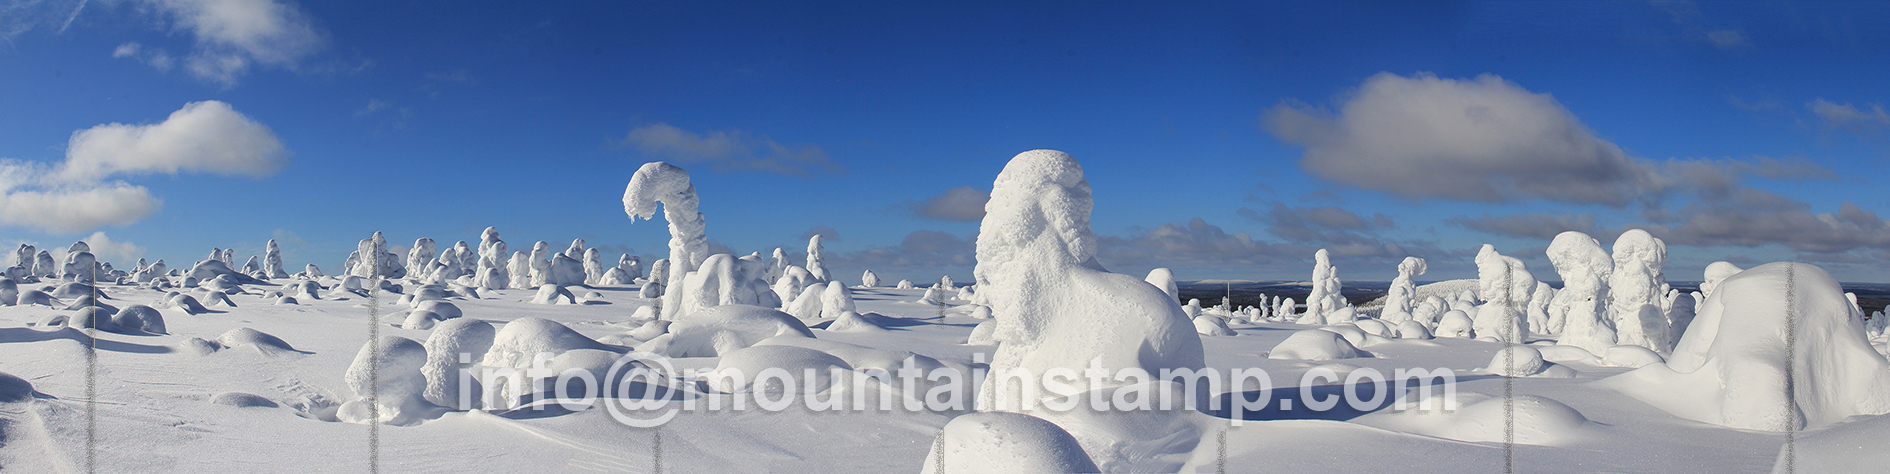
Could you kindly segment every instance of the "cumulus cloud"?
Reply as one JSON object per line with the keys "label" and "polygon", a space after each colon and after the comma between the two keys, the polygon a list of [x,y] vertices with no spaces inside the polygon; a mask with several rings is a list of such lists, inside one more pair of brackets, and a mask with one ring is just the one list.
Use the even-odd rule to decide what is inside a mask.
{"label": "cumulus cloud", "polygon": [[1881,104],[1874,103],[1861,107],[1848,103],[1839,104],[1822,98],[1818,98],[1805,105],[1811,112],[1820,118],[1824,126],[1829,129],[1845,129],[1857,132],[1864,132],[1880,130],[1890,126],[1890,115]]}
{"label": "cumulus cloud", "polygon": [[288,153],[269,130],[220,102],[206,101],[187,104],[164,122],[150,125],[107,124],[75,132],[68,145],[66,160],[53,166],[28,161],[0,159],[0,224],[64,233],[81,232],[103,226],[129,225],[157,211],[163,203],[146,188],[109,178],[122,175],[191,172],[261,176],[276,172],[285,161]]}
{"label": "cumulus cloud", "polygon": [[146,251],[144,247],[128,241],[117,241],[109,237],[102,231],[97,231],[81,240],[87,243],[93,254],[101,261],[124,262],[133,262],[144,255]]}
{"label": "cumulus cloud", "polygon": [[189,103],[160,123],[144,125],[113,123],[100,125],[74,133],[68,144],[67,159],[60,174],[67,179],[80,180],[116,174],[199,172],[224,175],[267,176],[286,165],[288,152],[270,129],[237,112],[227,103],[212,100]]}
{"label": "cumulus cloud", "polygon": [[817,171],[837,172],[842,169],[819,147],[811,145],[784,145],[764,135],[757,136],[741,130],[712,131],[705,134],[699,134],[664,123],[633,128],[624,141],[645,154],[686,163],[706,163],[718,171],[759,171],[806,177]]}
{"label": "cumulus cloud", "polygon": [[174,66],[175,62],[168,52],[160,48],[147,48],[137,42],[128,42],[116,47],[112,55],[115,58],[131,58],[164,72],[168,71]]}
{"label": "cumulus cloud", "polygon": [[905,207],[918,216],[925,218],[949,221],[968,222],[977,222],[982,220],[985,214],[985,205],[990,197],[989,191],[968,186],[960,186],[949,189],[943,194],[905,203]]}
{"label": "cumulus cloud", "polygon": [[323,48],[326,40],[310,19],[292,2],[269,0],[141,0],[144,7],[166,19],[175,29],[189,33],[196,43],[194,50],[183,59],[183,67],[195,77],[230,86],[254,64],[295,69],[301,59]]}
{"label": "cumulus cloud", "polygon": [[1265,114],[1265,127],[1279,139],[1306,147],[1300,165],[1315,175],[1360,187],[1385,191],[1408,198],[1435,198],[1492,202],[1534,198],[1573,203],[1594,203],[1620,206],[1662,189],[1665,181],[1649,163],[1629,157],[1616,145],[1598,137],[1548,94],[1533,93],[1489,73],[1470,80],[1443,79],[1427,73],[1410,78],[1384,72],[1370,77],[1345,101],[1336,115],[1309,106],[1281,104]]}
{"label": "cumulus cloud", "polygon": [[1807,204],[1761,190],[1747,189],[1739,192],[1730,202],[1698,205],[1681,210],[1678,224],[1649,226],[1649,232],[1672,244],[1702,246],[1732,245],[1749,247],[1770,244],[1779,244],[1803,252],[1841,252],[1861,248],[1890,248],[1890,223],[1850,202],[1841,203],[1836,212],[1817,213]]}
{"label": "cumulus cloud", "polygon": [[[939,271],[967,273],[976,262],[975,251],[976,234],[963,237],[940,231],[920,230],[909,233],[898,245],[877,247],[849,252],[830,251],[823,256],[825,264],[833,269],[850,273],[871,269],[888,277],[907,271]],[[805,255],[796,253],[800,258],[805,259]]]}
{"label": "cumulus cloud", "polygon": [[821,235],[824,242],[842,241],[841,237],[838,231],[830,226],[822,225],[817,225],[800,234],[799,239],[804,241],[810,239],[815,235]]}

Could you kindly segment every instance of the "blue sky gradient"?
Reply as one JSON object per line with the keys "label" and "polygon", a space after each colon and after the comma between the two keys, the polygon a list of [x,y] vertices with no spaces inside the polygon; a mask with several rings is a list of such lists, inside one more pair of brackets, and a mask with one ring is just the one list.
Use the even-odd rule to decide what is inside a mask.
{"label": "blue sky gradient", "polygon": [[[1333,258],[1347,280],[1390,280],[1404,254],[1429,258],[1432,280],[1474,276],[1470,258],[1482,242],[1524,259],[1539,278],[1556,279],[1541,251],[1556,231],[1586,230],[1607,245],[1622,228],[1646,227],[1669,242],[1668,280],[1693,280],[1715,259],[1747,266],[1783,259],[1816,263],[1846,281],[1890,282],[1890,197],[1874,180],[1890,171],[1890,118],[1883,110],[1890,57],[1890,6],[1883,3],[1590,2],[1388,3],[1330,2],[1101,5],[1089,2],[755,4],[747,2],[336,2],[151,0],[5,2],[0,18],[0,161],[14,171],[0,183],[12,207],[26,195],[121,183],[146,189],[162,206],[92,226],[63,215],[0,217],[0,242],[56,247],[102,232],[118,245],[114,263],[141,256],[185,265],[219,246],[253,256],[275,237],[293,269],[310,262],[332,271],[360,239],[378,229],[397,245],[425,236],[448,245],[494,225],[515,251],[542,239],[561,249],[577,236],[615,256],[666,254],[662,223],[631,223],[620,210],[622,188],[638,165],[664,159],[691,171],[712,240],[738,252],[803,251],[809,232],[827,231],[830,266],[849,283],[869,267],[890,280],[970,279],[976,198],[1013,154],[1036,148],[1063,149],[1082,162],[1095,193],[1094,230],[1106,238],[1100,260],[1114,271],[1136,274],[1167,265],[1182,279],[1305,279],[1314,249],[1347,247]],[[1310,170],[1312,160],[1406,160],[1404,148],[1358,157],[1360,137],[1409,138],[1376,128],[1319,128],[1373,116],[1362,99],[1375,78],[1384,86],[1431,84],[1433,94],[1402,99],[1448,101],[1453,92],[1553,99],[1533,117],[1570,117],[1575,142],[1616,145],[1623,164],[1665,184],[1631,186],[1617,203],[1513,189],[1474,198]],[[106,124],[152,125],[200,101],[219,101],[278,140],[286,163],[266,173],[232,172],[226,164],[137,169],[79,179],[50,177],[75,151],[76,133]],[[1488,166],[1500,182],[1557,155],[1531,142],[1503,149]],[[1408,152],[1444,161],[1464,143]],[[1616,186],[1626,180],[1576,176],[1577,186]],[[1412,174],[1407,183],[1445,183],[1436,175]],[[144,159],[137,147],[113,156]]]}

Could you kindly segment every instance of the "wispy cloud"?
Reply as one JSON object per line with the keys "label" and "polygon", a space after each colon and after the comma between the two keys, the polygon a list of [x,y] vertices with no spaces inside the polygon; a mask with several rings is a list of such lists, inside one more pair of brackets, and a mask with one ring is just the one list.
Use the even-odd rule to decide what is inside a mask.
{"label": "wispy cloud", "polygon": [[714,131],[703,134],[692,132],[664,123],[633,128],[624,141],[645,154],[686,163],[707,163],[716,171],[758,171],[805,177],[810,176],[815,172],[838,172],[842,170],[820,147],[804,144],[791,146],[782,144],[764,135],[757,136],[741,130]]}
{"label": "wispy cloud", "polygon": [[1851,103],[1839,104],[1820,97],[1806,104],[1807,109],[1819,118],[1823,126],[1829,129],[1839,129],[1851,131],[1855,133],[1873,133],[1890,129],[1890,115],[1881,103],[1871,103],[1860,107]]}
{"label": "wispy cloud", "polygon": [[[272,0],[135,0],[141,11],[150,12],[174,29],[189,34],[195,44],[189,53],[177,59],[163,49],[131,43],[121,45],[113,51],[113,57],[134,59],[165,72],[177,64],[194,77],[229,87],[256,65],[297,70],[305,58],[326,47],[327,39],[310,18],[293,2]],[[68,26],[83,6],[83,1],[65,22]]]}
{"label": "wispy cloud", "polygon": [[960,186],[948,189],[945,193],[920,200],[909,200],[902,205],[916,216],[931,219],[961,222],[976,222],[982,220],[985,214],[985,206],[990,197],[989,191],[968,186]]}

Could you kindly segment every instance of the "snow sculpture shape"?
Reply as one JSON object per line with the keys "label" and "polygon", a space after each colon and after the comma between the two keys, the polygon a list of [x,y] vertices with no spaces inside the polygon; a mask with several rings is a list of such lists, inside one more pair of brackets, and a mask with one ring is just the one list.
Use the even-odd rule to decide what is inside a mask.
{"label": "snow sculpture shape", "polygon": [[559,323],[536,317],[527,316],[510,321],[498,330],[489,349],[479,363],[488,367],[529,368],[535,357],[542,353],[558,354],[577,349],[607,349],[610,348]]}
{"label": "snow sculpture shape", "polygon": [[[431,406],[422,398],[428,382],[421,371],[428,358],[424,345],[412,340],[395,336],[386,336],[363,346],[343,377],[358,399],[343,404],[335,415],[343,422],[364,424],[376,422],[392,425],[411,425],[419,422],[423,413]],[[378,406],[370,408],[370,403]]]}
{"label": "snow sculpture shape", "polygon": [[635,280],[643,277],[641,261],[639,257],[626,254],[620,257],[617,268],[623,271],[627,278],[624,280],[624,284],[630,284]]}
{"label": "snow sculpture shape", "polygon": [[1298,320],[1298,324],[1330,324],[1327,316],[1347,304],[1341,293],[1341,285],[1336,268],[1330,264],[1327,249],[1319,249],[1315,254],[1315,264],[1312,282],[1312,290],[1306,302],[1306,314]]}
{"label": "snow sculpture shape", "polygon": [[274,239],[266,241],[263,270],[270,279],[285,279],[290,277],[283,267],[282,259],[278,245]]}
{"label": "snow sculpture shape", "polygon": [[438,250],[434,241],[429,238],[419,238],[414,243],[409,252],[407,259],[408,268],[414,269],[415,277],[424,279],[430,275],[435,256]]}
{"label": "snow sculpture shape", "polygon": [[262,267],[257,256],[251,256],[241,268],[241,272],[245,274],[252,274],[261,271]]}
{"label": "snow sculpture shape", "polygon": [[1719,283],[1725,279],[1744,270],[1731,262],[1717,261],[1707,266],[1703,273],[1703,280],[1699,286],[1700,293],[1705,297],[1710,297]]}
{"label": "snow sculpture shape", "polygon": [[55,265],[55,261],[48,251],[42,250],[35,256],[34,275],[44,278],[57,278],[59,273],[58,269]]}
{"label": "snow sculpture shape", "polygon": [[[99,271],[99,266],[94,255],[88,251],[80,250],[80,251],[68,253],[65,265],[61,275],[72,275],[76,281],[90,283],[102,276]],[[77,242],[75,246],[83,245],[83,242]]]}
{"label": "snow sculpture shape", "polygon": [[1144,280],[1151,285],[1161,290],[1169,296],[1169,298],[1179,304],[1179,299],[1178,288],[1173,275],[1172,271],[1167,268],[1155,268],[1148,273]]}
{"label": "snow sculpture shape", "polygon": [[1547,282],[1538,282],[1527,304],[1527,317],[1528,327],[1540,333],[1548,333],[1548,315],[1547,310],[1555,295],[1555,290]]}
{"label": "snow sculpture shape", "polygon": [[[709,255],[703,215],[698,211],[699,199],[686,171],[681,168],[659,161],[644,164],[634,175],[626,189],[623,201],[625,211],[633,223],[639,218],[651,219],[657,209],[657,204],[661,202],[671,237],[669,244],[670,252],[668,273],[664,277],[664,284],[682,281],[687,273],[695,270]],[[681,294],[669,290],[664,296],[661,319],[674,320],[678,315]]]}
{"label": "snow sculpture shape", "polygon": [[1425,259],[1414,257],[1405,257],[1398,266],[1398,275],[1391,284],[1384,308],[1379,318],[1394,325],[1413,319],[1412,312],[1416,308],[1414,276],[1424,274],[1427,270],[1427,263]]}
{"label": "snow sculpture shape", "polygon": [[595,248],[590,248],[585,250],[582,256],[582,263],[585,274],[585,278],[584,283],[588,285],[595,285],[599,283],[606,272],[603,263],[601,253]]}
{"label": "snow sculpture shape", "polygon": [[896,284],[895,289],[908,290],[915,289],[915,285],[908,280],[902,279]]}
{"label": "snow sculpture shape", "polygon": [[772,285],[773,290],[782,302],[789,303],[807,287],[817,282],[810,273],[801,267],[789,265]]}
{"label": "snow sculpture shape", "polygon": [[514,289],[529,289],[534,278],[533,269],[530,258],[522,251],[514,251],[507,266],[507,274],[509,278],[508,287]]}
{"label": "snow sculpture shape", "polygon": [[221,253],[218,259],[227,265],[233,265],[234,253],[234,248],[230,249],[222,249]]}
{"label": "snow sculpture shape", "polygon": [[510,279],[516,274],[509,271],[507,250],[505,242],[501,240],[499,234],[494,227],[488,227],[482,232],[481,239],[477,252],[479,260],[476,268],[477,286],[484,289],[502,289],[510,287]]}
{"label": "snow sculpture shape", "polygon": [[805,268],[816,281],[823,282],[829,281],[830,277],[827,270],[822,263],[822,255],[824,248],[822,244],[822,235],[816,234],[810,238],[807,250],[808,256]]}
{"label": "snow sculpture shape", "polygon": [[1311,360],[1315,361],[1367,357],[1373,357],[1369,353],[1358,349],[1342,335],[1331,331],[1311,329],[1296,332],[1274,347],[1268,354],[1268,359],[1281,360]]}
{"label": "snow sculpture shape", "polygon": [[1444,313],[1441,317],[1433,333],[1435,337],[1456,338],[1469,338],[1473,336],[1473,320],[1462,310],[1453,309]]}
{"label": "snow sculpture shape", "polygon": [[534,245],[529,256],[530,287],[535,288],[548,283],[549,279],[550,264],[553,254],[548,243],[539,240]]}
{"label": "snow sculpture shape", "polygon": [[582,263],[562,253],[557,253],[552,256],[546,283],[561,286],[568,286],[585,285],[586,277]]}
{"label": "snow sculpture shape", "polygon": [[[321,278],[327,276],[314,264],[310,263],[305,265],[303,275],[311,279]],[[155,267],[162,268],[163,263],[161,259],[159,262],[153,265]]]}
{"label": "snow sculpture shape", "polygon": [[1841,286],[1821,268],[1803,263],[1779,262],[1755,267],[1721,281],[1664,364],[1656,363],[1598,382],[1680,417],[1735,428],[1770,431],[1798,431],[1824,426],[1852,416],[1890,413],[1890,363],[1866,341],[1860,318],[1843,296]]}
{"label": "snow sculpture shape", "polygon": [[873,288],[878,286],[880,282],[879,278],[872,270],[865,270],[862,276],[862,287],[867,288]]}
{"label": "snow sculpture shape", "polygon": [[478,261],[478,256],[469,245],[467,242],[463,241],[457,241],[453,248],[453,256],[456,260],[449,263],[458,269],[461,275],[471,274],[477,269]]}
{"label": "snow sculpture shape", "polygon": [[387,278],[400,278],[406,276],[405,268],[394,254],[387,251],[386,241],[381,232],[377,231],[369,238],[360,241],[356,252],[352,254],[344,267],[346,274],[366,278],[376,277]]}
{"label": "snow sculpture shape", "polygon": [[1529,300],[1536,287],[1536,281],[1520,260],[1498,254],[1492,245],[1484,244],[1475,259],[1479,276],[1479,292],[1487,302],[1477,308],[1472,329],[1478,338],[1494,338],[1499,341],[1511,343],[1522,343],[1530,333],[1526,313]]}
{"label": "snow sculpture shape", "polygon": [[[1136,368],[1150,375],[1176,369],[1200,370],[1205,366],[1202,343],[1191,322],[1167,294],[1132,276],[1109,273],[1093,258],[1099,244],[1088,223],[1093,200],[1081,167],[1070,155],[1054,150],[1033,150],[1016,155],[996,178],[977,239],[975,276],[981,295],[991,303],[999,344],[975,406],[981,411],[1020,411],[1055,396],[1038,385],[1042,381],[1010,377],[1010,382],[996,382],[1018,368],[1029,374],[1044,374],[1053,369],[1081,372],[1095,363],[1110,373]],[[1085,448],[1111,446],[1116,454],[1159,442],[1147,437],[1175,435],[1095,427],[1077,438]],[[1069,387],[1076,393],[1140,385],[1130,381],[1081,379]],[[1073,426],[1087,422],[1081,413],[1028,410],[1053,422],[1064,419]],[[1148,417],[1167,417],[1170,412],[1149,412]]]}
{"label": "snow sculpture shape", "polygon": [[1642,346],[1661,353],[1669,351],[1668,329],[1669,325],[1664,316],[1662,302],[1664,279],[1660,271],[1667,253],[1664,242],[1639,229],[1632,229],[1619,236],[1613,246],[1613,271],[1608,280],[1608,313],[1617,331],[1617,344]]}
{"label": "snow sculpture shape", "polygon": [[668,328],[672,338],[666,353],[672,357],[715,357],[748,347],[768,338],[785,335],[796,335],[814,339],[814,334],[800,320],[789,314],[773,309],[744,305],[721,305],[686,315]]}
{"label": "snow sculpture shape", "polygon": [[1581,232],[1567,231],[1556,236],[1545,253],[1555,267],[1565,286],[1557,293],[1549,308],[1549,325],[1544,332],[1562,334],[1557,344],[1579,347],[1599,357],[1616,344],[1615,332],[1611,327],[1612,319],[1607,319],[1608,288],[1605,281],[1614,273],[1614,261],[1600,246],[1597,240]]}
{"label": "snow sculpture shape", "polygon": [[[449,319],[436,325],[424,344],[427,355],[427,360],[421,371],[427,382],[422,396],[430,403],[460,410],[468,410],[478,408],[481,390],[476,376],[467,378],[474,384],[463,388],[459,370],[474,370],[472,366],[482,360],[494,342],[496,331],[491,324],[475,319],[464,318],[460,319]],[[471,362],[460,363],[460,354],[466,354]]]}
{"label": "snow sculpture shape", "polygon": [[[695,313],[711,307],[732,304],[772,307],[780,305],[779,299],[762,278],[766,270],[765,263],[758,259],[736,258],[728,254],[718,254],[709,257],[698,270],[690,273],[681,280],[682,284],[669,288],[664,300],[665,305],[664,312],[686,315]],[[675,304],[679,306],[672,311],[668,304]]]}
{"label": "snow sculpture shape", "polygon": [[584,253],[587,249],[585,240],[577,237],[563,253],[566,256],[574,260],[581,260]]}
{"label": "snow sculpture shape", "polygon": [[779,278],[783,276],[785,271],[790,264],[787,256],[782,248],[777,247],[772,253],[768,275],[768,280],[771,284]]}
{"label": "snow sculpture shape", "polygon": [[1045,473],[1087,473],[1101,471],[1073,436],[1058,425],[1030,415],[997,412],[993,413],[973,413],[959,416],[951,420],[940,432],[923,464],[922,474],[962,473],[991,474],[1018,472]]}
{"label": "snow sculpture shape", "polygon": [[850,292],[843,283],[835,281],[827,284],[820,297],[821,306],[820,315],[821,319],[830,319],[839,318],[841,314],[856,311],[855,304]]}

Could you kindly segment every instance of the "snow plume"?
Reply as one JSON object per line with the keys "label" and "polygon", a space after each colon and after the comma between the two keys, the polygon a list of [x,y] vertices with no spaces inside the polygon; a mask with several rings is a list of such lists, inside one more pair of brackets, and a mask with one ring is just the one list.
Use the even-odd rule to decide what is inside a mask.
{"label": "snow plume", "polygon": [[[974,271],[980,292],[990,303],[1001,341],[977,401],[979,411],[1022,411],[1024,397],[1050,398],[1047,391],[1003,387],[995,381],[1011,370],[1022,369],[1031,374],[1043,374],[1054,368],[1081,373],[1095,361],[1105,370],[1141,369],[1153,375],[1164,369],[1204,368],[1202,343],[1192,323],[1166,293],[1133,276],[1108,273],[1094,259],[1098,240],[1089,228],[1092,193],[1080,166],[1067,153],[1036,149],[1015,156],[997,177],[977,241],[978,263]],[[1078,441],[1093,453],[1130,452],[1153,436],[1176,436],[1171,431],[1159,434],[1102,428],[1082,431]],[[1083,423],[1082,414],[1031,409],[1030,413],[1067,427]],[[1077,379],[1073,392],[1104,390],[1136,384]],[[1098,465],[1109,465],[1112,458],[1098,459]]]}
{"label": "snow plume", "polygon": [[1426,260],[1416,257],[1406,257],[1398,266],[1398,275],[1390,285],[1385,307],[1380,318],[1391,324],[1401,323],[1412,319],[1412,312],[1416,307],[1415,294],[1416,288],[1413,277],[1424,274],[1427,270]]}
{"label": "snow plume", "polygon": [[[686,170],[663,162],[650,162],[639,168],[627,186],[623,201],[625,211],[633,223],[638,218],[651,219],[661,202],[670,233],[670,267],[665,282],[681,282],[686,274],[696,269],[709,255],[703,215],[698,211],[699,199]],[[662,319],[673,320],[677,315],[681,295],[668,291],[664,298]]]}
{"label": "snow plume", "polygon": [[1619,344],[1640,346],[1659,352],[1666,352],[1670,342],[1667,332],[1669,325],[1662,310],[1664,295],[1664,278],[1660,270],[1666,259],[1666,248],[1664,242],[1639,229],[1633,229],[1622,234],[1614,243],[1612,258],[1614,266],[1608,281],[1608,314],[1614,324]]}
{"label": "snow plume", "polygon": [[1479,295],[1487,302],[1476,310],[1472,328],[1477,338],[1491,338],[1510,343],[1522,343],[1529,333],[1527,314],[1528,304],[1538,284],[1519,259],[1498,254],[1492,245],[1484,244],[1475,259],[1479,276]]}

